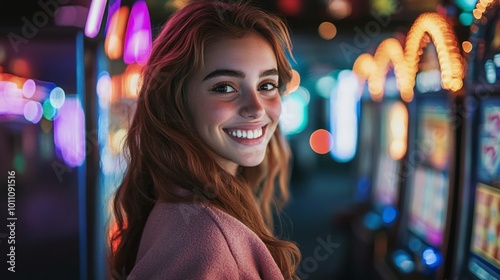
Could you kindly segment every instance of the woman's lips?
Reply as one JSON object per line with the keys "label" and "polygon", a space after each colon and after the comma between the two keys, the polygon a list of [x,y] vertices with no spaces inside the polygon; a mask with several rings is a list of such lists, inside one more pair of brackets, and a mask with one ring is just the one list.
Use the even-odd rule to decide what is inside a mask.
{"label": "woman's lips", "polygon": [[247,127],[240,127],[236,128],[224,129],[227,135],[232,139],[240,143],[248,145],[257,144],[261,142],[264,137],[267,125],[259,126],[255,128],[249,129],[247,125]]}

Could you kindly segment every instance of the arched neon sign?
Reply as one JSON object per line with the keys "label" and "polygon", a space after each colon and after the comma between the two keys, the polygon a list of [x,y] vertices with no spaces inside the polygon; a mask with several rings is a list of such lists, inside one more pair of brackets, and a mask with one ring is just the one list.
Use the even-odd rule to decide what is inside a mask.
{"label": "arched neon sign", "polygon": [[[441,82],[442,88],[454,92],[456,92],[461,89],[463,85],[464,69],[463,60],[459,50],[456,38],[452,29],[445,18],[435,13],[424,13],[417,18],[408,33],[405,48],[405,57],[408,68],[407,85],[413,89],[418,68],[419,60],[424,48],[432,41],[436,47],[437,54],[441,72]],[[402,96],[403,100],[410,101],[413,99],[413,90],[409,96]]]}
{"label": "arched neon sign", "polygon": [[383,97],[383,89],[390,66],[392,64],[394,69],[397,86],[400,91],[401,96],[408,95],[412,88],[405,82],[407,79],[406,75],[408,73],[403,49],[399,41],[393,38],[389,38],[381,42],[375,51],[374,60],[379,70],[374,72],[368,79],[370,92],[375,100],[381,100]]}
{"label": "arched neon sign", "polygon": [[416,76],[418,69],[419,60],[424,48],[432,41],[436,47],[441,74],[441,84],[442,88],[455,92],[461,89],[463,85],[464,69],[463,59],[460,53],[456,38],[452,29],[445,18],[435,13],[424,13],[417,18],[408,33],[404,51],[399,43],[396,39],[390,38],[383,41],[378,47],[373,57],[368,54],[363,54],[358,57],[353,66],[353,70],[362,81],[367,80],[371,98],[376,101],[380,101],[383,97],[383,89],[390,63],[394,66],[395,74],[398,87],[400,91],[401,97],[405,102],[410,102],[413,98],[414,94],[413,89],[415,85]]}
{"label": "arched neon sign", "polygon": [[476,8],[472,11],[474,18],[478,20],[481,19],[481,18],[490,5],[495,4],[493,3],[498,2],[500,1],[492,0],[479,0],[476,5]]}
{"label": "arched neon sign", "polygon": [[408,72],[403,49],[399,41],[393,38],[388,38],[380,43],[375,52],[374,57],[366,53],[359,56],[356,60],[353,66],[353,70],[361,81],[368,80],[368,87],[372,100],[376,101],[380,101],[383,99],[384,91],[384,86],[391,63],[394,68],[397,86],[401,93],[401,96],[412,94],[413,88],[406,83],[408,79],[406,76]]}

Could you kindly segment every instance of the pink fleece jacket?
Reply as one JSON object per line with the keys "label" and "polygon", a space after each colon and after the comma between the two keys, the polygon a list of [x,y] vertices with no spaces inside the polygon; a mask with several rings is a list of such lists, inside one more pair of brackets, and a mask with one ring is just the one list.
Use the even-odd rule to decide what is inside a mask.
{"label": "pink fleece jacket", "polygon": [[251,279],[283,279],[283,276],[266,246],[255,233],[235,218],[213,207],[196,203],[190,204],[180,203],[174,204],[157,202],[148,219],[144,229],[139,248],[136,263],[129,276],[128,280],[157,279],[210,279],[240,279],[244,280]]}

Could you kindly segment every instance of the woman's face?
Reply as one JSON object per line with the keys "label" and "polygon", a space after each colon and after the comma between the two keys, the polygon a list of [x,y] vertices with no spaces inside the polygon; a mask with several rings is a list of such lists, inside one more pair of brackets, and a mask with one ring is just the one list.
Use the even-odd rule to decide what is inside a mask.
{"label": "woman's face", "polygon": [[278,71],[276,58],[270,44],[261,36],[253,32],[241,38],[229,39],[223,39],[207,46],[204,56],[204,67],[199,71],[188,81],[187,94],[189,111],[197,130],[201,137],[217,155],[217,159],[221,166],[230,173],[235,174],[238,166],[256,166],[263,161],[267,146],[278,124],[279,117],[281,113],[281,102],[278,87]]}

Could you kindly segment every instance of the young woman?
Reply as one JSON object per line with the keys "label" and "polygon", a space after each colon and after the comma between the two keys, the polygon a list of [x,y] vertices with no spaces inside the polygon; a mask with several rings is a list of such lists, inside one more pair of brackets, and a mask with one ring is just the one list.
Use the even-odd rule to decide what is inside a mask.
{"label": "young woman", "polygon": [[188,4],[173,15],[155,41],[150,58],[145,68],[136,112],[126,140],[129,167],[115,197],[114,208],[118,229],[112,238],[111,271],[124,272],[132,279],[296,279],[295,270],[300,259],[300,252],[293,243],[280,239],[273,235],[272,218],[274,207],[279,209],[288,198],[287,184],[290,153],[278,125],[281,108],[280,98],[291,78],[291,68],[284,51],[290,52],[290,38],[285,24],[278,18],[248,4],[231,4],[218,1],[198,0]]}

